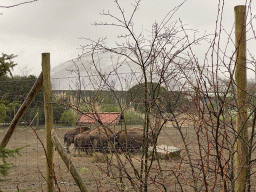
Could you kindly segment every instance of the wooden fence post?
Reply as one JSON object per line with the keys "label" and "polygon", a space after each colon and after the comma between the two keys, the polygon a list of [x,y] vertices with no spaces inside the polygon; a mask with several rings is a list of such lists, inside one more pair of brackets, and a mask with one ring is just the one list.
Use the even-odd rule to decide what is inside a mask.
{"label": "wooden fence post", "polygon": [[45,119],[46,139],[46,154],[47,152],[46,160],[46,164],[47,176],[46,174],[47,182],[47,191],[50,192],[54,192],[54,181],[52,171],[53,173],[53,145],[51,139],[51,132],[53,128],[53,111],[51,102],[52,96],[51,84],[50,79],[50,53],[42,53],[42,62],[43,82],[43,87],[42,85],[44,96],[44,109]]}
{"label": "wooden fence post", "polygon": [[246,175],[248,167],[247,157],[248,153],[248,144],[247,146],[248,141],[247,118],[247,109],[246,104],[247,100],[246,91],[247,86],[246,73],[246,6],[241,5],[234,8],[235,14],[235,41],[236,51],[235,74],[235,79],[237,87],[236,89],[237,101],[237,109],[238,109],[236,121],[236,132],[237,136],[235,146],[236,151],[235,154],[235,178],[237,178],[235,182],[235,192],[245,191],[246,187]]}
{"label": "wooden fence post", "polygon": [[67,155],[58,138],[55,132],[53,130],[52,132],[52,141],[58,152],[65,164],[67,168],[68,168],[76,183],[80,189],[81,192],[86,192],[88,191],[85,184],[84,183],[82,179],[79,174],[79,173],[76,169],[71,160]]}

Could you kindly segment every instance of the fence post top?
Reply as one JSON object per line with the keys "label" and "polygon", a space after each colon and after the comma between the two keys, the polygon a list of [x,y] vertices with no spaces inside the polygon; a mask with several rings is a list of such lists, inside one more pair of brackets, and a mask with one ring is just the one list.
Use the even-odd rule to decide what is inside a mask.
{"label": "fence post top", "polygon": [[235,10],[240,9],[246,9],[246,5],[238,5],[234,7]]}

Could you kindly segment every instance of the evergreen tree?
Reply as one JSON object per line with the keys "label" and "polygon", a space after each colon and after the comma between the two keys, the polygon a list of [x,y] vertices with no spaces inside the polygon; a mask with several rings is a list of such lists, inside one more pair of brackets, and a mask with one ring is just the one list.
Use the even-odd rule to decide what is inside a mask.
{"label": "evergreen tree", "polygon": [[[10,157],[14,157],[16,153],[17,154],[20,155],[19,151],[20,151],[21,148],[11,149],[7,149],[3,148],[0,144],[0,157],[2,160],[2,164],[0,164],[0,173],[2,176],[6,176],[7,175],[9,170],[12,166],[12,164],[8,163],[7,164],[6,158]],[[12,76],[11,69],[13,69],[13,67],[17,65],[11,60],[17,56],[11,55],[2,54],[2,57],[0,57],[0,78],[9,78],[7,77],[8,73],[11,77]],[[5,98],[6,94],[3,94],[1,99],[0,102],[0,112],[1,118],[0,116],[0,121],[4,121],[3,120],[6,115],[6,112],[7,108],[5,104],[6,103]],[[0,182],[4,180],[0,178]]]}
{"label": "evergreen tree", "polygon": [[12,76],[11,69],[14,69],[12,68],[18,64],[13,63],[15,62],[11,60],[16,57],[18,56],[12,54],[10,55],[9,55],[2,53],[2,57],[0,57],[0,77],[3,76],[9,75],[8,74]]}
{"label": "evergreen tree", "polygon": [[[2,160],[2,164],[0,164],[0,174],[4,176],[6,176],[7,175],[9,170],[12,166],[12,164],[8,163],[7,164],[6,158],[11,157],[15,157],[15,154],[21,155],[20,152],[21,149],[25,147],[23,147],[14,149],[6,149],[1,147],[1,144],[0,147],[0,157]],[[1,178],[0,178],[0,182],[6,180]]]}

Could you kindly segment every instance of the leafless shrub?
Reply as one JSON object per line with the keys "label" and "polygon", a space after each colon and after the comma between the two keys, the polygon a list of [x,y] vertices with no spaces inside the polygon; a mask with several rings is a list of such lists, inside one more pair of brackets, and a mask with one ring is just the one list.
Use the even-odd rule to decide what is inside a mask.
{"label": "leafless shrub", "polygon": [[[115,149],[115,144],[109,134],[110,154],[105,154],[107,158],[105,167],[101,167],[102,172],[119,183],[115,186],[121,190],[132,189],[136,191],[149,191],[153,190],[166,191],[172,190],[179,191],[221,191],[234,191],[236,181],[234,164],[236,148],[235,144],[238,138],[238,134],[235,128],[235,115],[238,110],[235,92],[236,86],[234,79],[234,73],[236,60],[233,35],[233,29],[229,32],[222,24],[224,2],[219,1],[219,9],[216,21],[216,29],[213,36],[207,35],[197,36],[197,31],[186,28],[181,20],[170,24],[173,15],[182,4],[169,12],[161,23],[153,23],[151,32],[144,32],[136,33],[135,26],[133,19],[140,5],[140,0],[135,1],[134,9],[129,18],[125,16],[124,11],[117,0],[115,4],[123,17],[118,17],[106,11],[101,14],[116,21],[112,23],[94,23],[98,26],[105,26],[126,29],[126,34],[119,36],[119,40],[115,47],[108,47],[105,38],[94,40],[84,37],[89,43],[81,48],[86,55],[91,54],[90,69],[86,68],[86,64],[81,61],[91,83],[97,91],[92,98],[79,96],[79,102],[70,103],[63,99],[63,103],[79,112],[83,113],[81,106],[86,106],[88,111],[94,113],[96,121],[106,130],[110,128],[110,124],[103,124],[97,115],[105,98],[101,96],[106,90],[111,92],[121,113],[134,109],[143,115],[143,141],[141,154],[134,154],[128,151],[120,155]],[[162,129],[167,124],[173,126],[179,133],[179,138],[183,141],[181,158],[175,161],[170,159],[168,163],[157,156],[157,146]],[[254,86],[247,90],[249,110],[248,123],[250,129],[248,138],[248,168],[246,190],[250,191],[255,185],[250,179],[254,172],[253,166],[255,161],[252,155],[254,148],[255,123]],[[209,41],[209,48],[205,54],[205,59],[201,63],[193,51],[193,47],[203,41]],[[248,25],[252,34],[251,40],[255,40],[255,34],[252,22],[255,18],[251,13],[251,1],[247,3],[249,8],[248,19]],[[104,61],[101,56],[108,53],[112,60],[111,70],[103,71]],[[192,126],[194,140],[190,140],[185,128],[188,123]],[[248,69],[254,71],[255,61],[253,57],[248,62]],[[147,148],[153,143],[153,152],[151,156]],[[124,65],[127,70],[124,77],[120,70]],[[117,84],[126,96],[119,96]],[[224,36],[226,40],[224,45],[221,40]],[[124,122],[124,131],[128,129]],[[118,77],[113,80],[112,75]]]}

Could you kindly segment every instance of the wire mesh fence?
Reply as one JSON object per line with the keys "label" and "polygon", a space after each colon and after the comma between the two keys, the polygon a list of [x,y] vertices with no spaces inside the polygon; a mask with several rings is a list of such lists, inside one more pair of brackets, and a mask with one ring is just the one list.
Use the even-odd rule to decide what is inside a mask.
{"label": "wire mesh fence", "polygon": [[[115,133],[125,129],[138,128],[143,129],[145,121],[145,110],[140,99],[135,101],[128,101],[132,99],[127,97],[127,91],[95,90],[84,91],[80,90],[76,91],[72,90],[52,90],[53,99],[52,103],[53,107],[54,129],[59,137],[63,146],[66,148],[66,143],[64,143],[64,136],[67,131],[78,127],[77,122],[80,114],[86,114],[91,113],[96,114],[93,124],[86,124],[92,130],[97,129],[100,124],[94,123],[98,121],[97,114],[109,114],[118,113],[123,115],[123,119],[114,124],[110,122],[101,126],[107,127]],[[45,190],[47,185],[45,168],[47,160],[45,152],[45,124],[42,92],[39,92],[37,97],[33,101],[21,120],[18,125],[13,136],[6,147],[12,149],[22,148],[20,151],[21,156],[17,155],[13,158],[8,159],[8,163],[13,163],[13,167],[9,170],[9,174],[5,177],[6,181],[0,182],[0,189],[4,191],[27,190],[36,191]],[[113,158],[110,151],[106,152],[100,147],[91,147],[93,153],[87,154],[83,146],[80,157],[74,149],[75,147],[72,142],[70,155],[80,173],[91,190],[96,188],[104,190],[116,188],[116,182],[110,182],[112,179],[102,173],[98,163],[104,167],[109,159]],[[0,139],[2,139],[17,111],[24,100],[36,78],[30,76],[29,85],[27,80],[18,79],[19,84],[11,90],[9,81],[2,80],[1,85],[7,85],[1,88],[1,96],[4,102],[1,103],[6,107],[2,111],[5,117],[1,119],[1,135]],[[77,191],[78,187],[72,177],[68,172],[59,154],[55,150],[54,155],[54,169],[57,179],[56,187],[64,191]],[[159,144],[170,144],[181,147],[176,140],[178,138],[174,128],[171,129],[165,124],[158,140]],[[142,146],[140,143],[140,147],[135,150],[132,146],[127,150],[135,153],[134,155],[140,158]],[[152,115],[152,125],[155,124],[156,117]],[[119,155],[122,156],[118,147],[116,147]],[[17,88],[24,86],[28,86],[21,90]],[[93,173],[94,177],[87,177]],[[134,91],[132,95],[137,95]],[[105,120],[101,119],[102,123]],[[137,164],[141,163],[138,160]]]}
{"label": "wire mesh fence", "polygon": [[[207,115],[207,121],[203,121],[195,114],[196,110],[202,111],[206,109],[203,102],[217,101],[214,97],[202,98],[202,103],[197,106],[193,98],[198,95],[187,91],[171,91],[164,87],[158,92],[157,99],[153,96],[156,84],[152,84],[149,101],[155,101],[154,105],[150,105],[150,113],[145,107],[144,92],[139,85],[123,91],[110,89],[94,90],[52,90],[54,128],[65,150],[67,150],[67,143],[63,140],[67,131],[85,126],[89,127],[91,132],[103,128],[111,130],[111,134],[103,138],[99,137],[102,133],[90,138],[90,143],[85,143],[89,140],[82,141],[80,145],[75,146],[75,135],[69,146],[69,155],[90,191],[104,191],[122,188],[121,181],[127,190],[133,190],[138,187],[134,186],[138,180],[136,173],[140,169],[141,165],[145,165],[143,154],[145,149],[145,144],[143,140],[143,132],[134,132],[130,141],[122,141],[121,132],[126,130],[129,135],[129,130],[144,130],[148,123],[148,131],[155,134],[148,141],[148,160],[152,163],[151,178],[149,186],[149,190],[158,190],[163,186],[168,190],[182,191],[191,189],[187,183],[191,176],[188,171],[193,171],[200,176],[198,182],[204,187],[202,168],[198,162],[205,162],[209,150],[208,166],[212,168],[215,164],[214,156],[217,152],[214,143],[217,134],[231,133],[235,130],[230,126],[225,128],[226,124],[222,125],[221,133],[216,127],[217,118],[211,118]],[[21,155],[14,158],[8,158],[8,163],[13,163],[14,167],[10,169],[8,175],[3,179],[10,179],[0,183],[0,189],[4,191],[25,190],[37,191],[46,189],[47,185],[45,168],[47,160],[45,152],[45,124],[42,93],[38,95],[25,113],[7,147],[13,149],[24,147],[20,151]],[[5,118],[1,119],[1,140],[11,122],[28,91],[24,89],[24,94],[17,88],[12,89],[11,94],[16,98],[8,97],[10,90],[3,88],[1,94]],[[54,174],[57,179],[56,188],[62,191],[78,191],[79,187],[69,172],[58,152],[54,150]],[[90,118],[90,123],[79,120],[82,114]],[[226,146],[235,139],[231,136],[228,136]],[[216,180],[216,189],[221,189],[220,181]],[[118,114],[116,121],[109,117],[114,114]],[[208,177],[215,178],[214,172],[209,172]],[[228,158],[229,150],[223,153],[223,157]],[[233,117],[232,113],[228,117],[231,123]],[[168,150],[175,146],[175,151]],[[23,84],[27,84],[27,80],[24,80]],[[10,85],[3,81],[1,85],[5,84]],[[217,141],[222,142],[222,137]],[[35,79],[30,83],[34,84]],[[21,85],[22,80],[18,80]],[[214,110],[208,106],[210,110]]]}
{"label": "wire mesh fence", "polygon": [[[216,164],[216,156],[221,155],[229,167],[232,165],[231,156],[236,134],[233,124],[235,108],[227,106],[219,117],[211,116],[212,111],[222,109],[219,104],[220,98],[210,94],[204,95],[186,90],[171,90],[167,87],[160,86],[156,83],[148,83],[148,100],[144,99],[146,83],[140,83],[125,90],[117,90],[106,84],[101,89],[91,90],[72,89],[52,91],[52,100],[54,129],[60,140],[65,150],[69,147],[69,155],[90,191],[101,191],[126,189],[131,191],[139,188],[138,172],[145,164],[145,149],[149,149],[146,154],[149,164],[150,170],[149,190],[156,190],[163,189],[180,191],[189,190],[193,184],[188,184],[188,180],[194,180],[190,173],[198,176],[197,182],[205,189],[204,172],[206,167],[199,163],[207,163],[208,169],[207,177],[212,178],[212,182],[207,183],[212,186],[216,185],[216,189],[221,189],[221,176],[212,170]],[[39,93],[25,113],[7,147],[13,149],[24,147],[20,151],[21,155],[14,158],[8,158],[8,163],[13,163],[14,167],[9,170],[9,174],[2,178],[11,180],[0,182],[0,189],[4,191],[24,190],[43,191],[47,188],[46,173],[45,167],[47,160],[45,152],[45,128],[43,92]],[[5,80],[1,82],[1,95],[2,99],[1,108],[1,140],[15,114],[29,91],[28,80],[19,79],[19,87],[9,88],[14,85]],[[54,151],[54,173],[56,180],[55,187],[62,191],[78,191],[79,189],[57,151]],[[68,145],[64,138],[67,131],[85,126],[89,127],[91,132],[103,128],[112,132],[106,135],[104,131],[95,135],[90,135],[89,139],[82,140],[76,145],[75,135]],[[232,95],[226,99],[226,104],[234,102]],[[34,83],[37,78],[33,77],[29,82]],[[87,117],[86,121],[81,119],[81,115]],[[222,153],[217,148],[221,145]],[[122,136],[128,134],[123,141]],[[225,174],[232,175],[232,171]],[[20,89],[23,85],[28,87]],[[96,78],[102,78],[101,74]],[[232,186],[231,180],[228,185]],[[114,119],[111,117],[117,114]]]}

